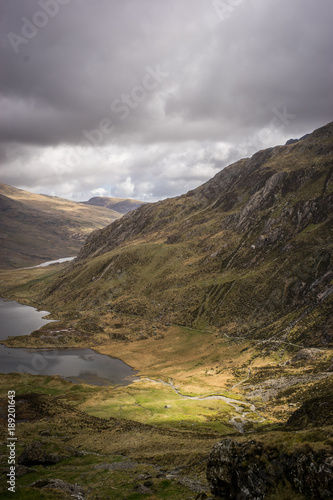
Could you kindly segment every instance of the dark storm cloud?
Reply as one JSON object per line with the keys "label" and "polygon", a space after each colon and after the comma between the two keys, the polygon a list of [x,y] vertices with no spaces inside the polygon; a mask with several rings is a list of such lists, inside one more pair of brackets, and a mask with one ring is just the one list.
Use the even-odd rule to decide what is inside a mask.
{"label": "dark storm cloud", "polygon": [[[159,28],[154,18],[158,13],[152,2],[116,2],[100,1],[95,3],[71,0],[65,5],[59,6],[59,13],[49,20],[46,26],[36,30],[36,35],[24,43],[13,36],[28,32],[35,13],[42,11],[43,2],[13,2],[5,7],[11,11],[7,16],[8,23],[2,29],[3,38],[2,43],[4,69],[1,88],[5,112],[0,131],[8,139],[47,144],[56,144],[60,142],[75,142],[82,139],[81,131],[85,128],[94,128],[103,117],[118,119],[124,115],[120,111],[112,111],[111,107],[116,99],[123,100],[136,86],[141,84],[147,73],[147,66],[153,70],[167,58],[170,32],[165,33],[165,39],[157,35]],[[126,128],[135,132],[138,119],[135,108],[131,109],[131,120],[127,120]],[[148,91],[144,104],[140,107],[144,115],[152,91]],[[163,18],[166,11],[165,7],[160,9]],[[153,87],[153,80],[147,84]],[[26,126],[30,118],[30,127]]]}
{"label": "dark storm cloud", "polygon": [[333,11],[333,2],[324,1],[316,3],[307,1],[259,1],[243,2],[228,21],[220,24],[211,37],[211,44],[204,48],[205,56],[195,62],[191,61],[184,70],[185,75],[177,90],[168,100],[166,106],[167,114],[174,115],[181,114],[188,123],[210,121],[221,125],[223,133],[230,138],[248,133],[259,127],[265,126],[272,117],[272,108],[282,109],[285,105],[290,113],[296,115],[292,128],[300,124],[304,127],[310,127],[314,122],[323,123],[332,119],[332,94],[333,70],[332,31],[328,19],[332,19]]}
{"label": "dark storm cloud", "polygon": [[93,2],[86,0],[12,0],[1,5],[1,21],[0,154],[2,178],[5,182],[36,189],[58,185],[53,194],[74,196],[74,192],[88,193],[94,189],[109,189],[110,183],[105,177],[113,177],[118,184],[112,183],[114,193],[121,185],[128,195],[156,198],[183,192],[205,180],[229,161],[292,136],[296,137],[332,120],[333,102],[332,92],[333,70],[332,30],[333,4],[331,0],[160,0],[100,0]]}

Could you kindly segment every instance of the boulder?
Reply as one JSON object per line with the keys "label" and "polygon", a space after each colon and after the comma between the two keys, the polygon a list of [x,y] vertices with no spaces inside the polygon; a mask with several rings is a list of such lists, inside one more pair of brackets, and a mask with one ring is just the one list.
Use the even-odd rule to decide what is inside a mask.
{"label": "boulder", "polygon": [[68,495],[77,500],[84,500],[84,491],[82,487],[76,483],[74,484],[65,482],[60,479],[53,479],[45,478],[47,479],[42,479],[35,482],[29,485],[29,487],[43,489],[52,489],[60,491],[65,494]]}
{"label": "boulder", "polygon": [[52,465],[57,463],[63,458],[58,455],[54,453],[49,453],[44,450],[40,442],[36,441],[26,446],[21,454],[18,459],[18,464],[27,466],[28,467],[34,465]]}
{"label": "boulder", "polygon": [[273,448],[265,448],[261,443],[254,440],[242,443],[230,439],[226,439],[214,446],[210,455],[207,467],[207,478],[212,492],[216,497],[227,500],[261,500],[281,484],[288,484],[295,491],[312,500],[323,500],[331,498],[331,494],[333,487],[333,455],[326,450],[314,451],[310,447],[294,450],[289,454]]}

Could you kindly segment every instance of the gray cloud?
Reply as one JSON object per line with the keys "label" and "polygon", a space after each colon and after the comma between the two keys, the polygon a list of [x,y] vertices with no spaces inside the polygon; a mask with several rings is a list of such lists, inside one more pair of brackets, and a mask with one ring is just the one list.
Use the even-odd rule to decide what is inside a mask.
{"label": "gray cloud", "polygon": [[1,5],[1,46],[2,60],[0,95],[0,154],[2,181],[21,187],[79,199],[99,190],[113,194],[153,199],[179,194],[200,184],[229,162],[257,150],[301,135],[332,120],[333,101],[332,0],[223,0],[170,0],[166,2],[153,0],[100,0],[93,2],[86,0],[12,0]]}

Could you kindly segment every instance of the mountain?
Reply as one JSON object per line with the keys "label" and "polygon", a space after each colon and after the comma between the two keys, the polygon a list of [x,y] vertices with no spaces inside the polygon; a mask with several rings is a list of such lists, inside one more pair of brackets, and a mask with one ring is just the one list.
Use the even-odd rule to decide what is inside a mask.
{"label": "mountain", "polygon": [[[38,476],[17,477],[21,495],[39,494],[37,488],[51,488],[93,498],[137,498],[148,495],[163,499],[206,498],[222,498],[322,500],[331,498],[333,474],[332,436],[333,432],[332,338],[333,334],[332,206],[333,198],[333,122],[300,140],[259,152],[228,167],[200,187],[178,197],[142,206],[89,235],[74,262],[52,271],[40,269],[1,272],[0,292],[3,297],[15,299],[51,312],[56,321],[27,336],[11,337],[3,342],[9,347],[43,348],[52,353],[51,360],[39,350],[27,373],[2,375],[0,382],[0,407],[4,416],[8,405],[8,386],[17,393],[19,448],[18,461],[20,474],[39,464]],[[56,377],[42,377],[38,368],[48,364],[61,348],[89,348],[124,361],[138,372],[136,382],[125,386],[76,385]],[[7,487],[4,473],[0,487]]]}
{"label": "mountain", "polygon": [[139,200],[129,199],[116,198],[106,197],[93,197],[87,201],[82,203],[91,205],[103,207],[111,209],[116,211],[122,214],[128,213],[130,211],[134,210],[145,203]]}
{"label": "mountain", "polygon": [[[327,346],[332,344],[333,324],[329,314],[333,298],[332,241],[332,215],[333,201],[332,184],[333,122],[296,143],[272,148],[256,153],[251,159],[243,159],[224,169],[206,183],[182,196],[143,206],[89,236],[70,271],[50,289],[50,300],[65,308],[88,308],[90,304],[98,304],[99,308],[112,308],[116,313],[148,318],[157,318],[165,322],[198,328],[214,328],[229,335],[276,341],[302,342],[303,346]],[[68,298],[73,300],[69,307]]]}
{"label": "mountain", "polygon": [[46,261],[64,257],[76,255],[90,232],[98,228],[102,228],[122,215],[118,212],[100,207],[87,206],[60,198],[44,195],[38,195],[0,183],[0,268],[14,268],[33,265]]}

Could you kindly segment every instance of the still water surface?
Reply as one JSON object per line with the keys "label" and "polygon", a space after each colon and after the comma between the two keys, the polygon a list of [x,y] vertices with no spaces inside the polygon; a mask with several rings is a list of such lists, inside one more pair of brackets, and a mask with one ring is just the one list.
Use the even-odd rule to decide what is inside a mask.
{"label": "still water surface", "polygon": [[46,267],[54,264],[68,262],[73,260],[77,257],[74,256],[72,257],[60,258],[60,259],[43,262],[44,263],[35,266],[23,268],[21,269],[32,269],[42,267]]}
{"label": "still water surface", "polygon": [[[100,354],[90,349],[59,349],[55,350],[39,349],[10,348],[0,344],[0,373],[9,373],[13,372],[24,373],[30,373],[38,375],[58,375],[70,381],[78,383],[88,383],[94,385],[129,385],[135,378],[135,371],[121,360]],[[49,323],[41,317],[49,314],[45,311],[40,311],[28,306],[24,306],[12,301],[5,301],[0,298],[0,339],[2,340],[10,336],[25,335],[47,323]]]}
{"label": "still water surface", "polygon": [[32,307],[20,304],[14,301],[6,301],[0,298],[0,340],[6,339],[10,336],[15,336],[26,335],[46,324],[51,320],[41,319],[45,316],[49,314],[47,311],[38,311]]}

